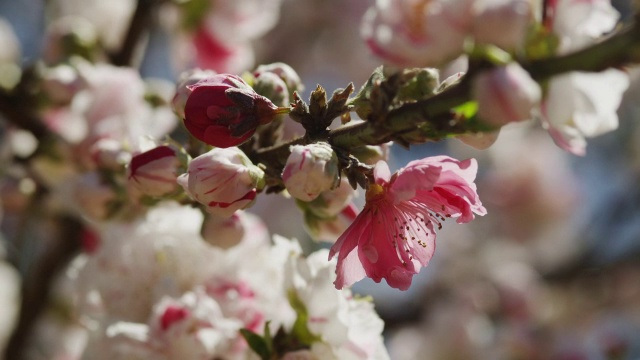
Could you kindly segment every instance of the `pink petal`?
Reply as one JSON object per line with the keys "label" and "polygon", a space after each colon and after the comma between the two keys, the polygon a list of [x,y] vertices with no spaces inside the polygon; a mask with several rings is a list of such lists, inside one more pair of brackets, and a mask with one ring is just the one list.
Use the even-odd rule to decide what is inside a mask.
{"label": "pink petal", "polygon": [[397,176],[391,185],[391,189],[396,203],[402,201],[408,200],[414,197],[416,190],[432,190],[439,178],[442,170],[438,164],[425,161],[429,158],[410,162],[407,166],[399,171]]}
{"label": "pink petal", "polygon": [[369,225],[370,218],[361,213],[332,246],[329,253],[329,259],[333,258],[338,253],[339,253],[336,271],[337,277],[334,283],[337,289],[341,289],[346,286],[349,286],[365,277],[365,271],[360,262],[357,251],[354,251]]}
{"label": "pink petal", "polygon": [[390,181],[391,175],[390,170],[387,163],[385,161],[381,160],[376,163],[376,164],[374,168],[374,177],[376,181],[379,185],[382,181],[382,183],[387,183]]}

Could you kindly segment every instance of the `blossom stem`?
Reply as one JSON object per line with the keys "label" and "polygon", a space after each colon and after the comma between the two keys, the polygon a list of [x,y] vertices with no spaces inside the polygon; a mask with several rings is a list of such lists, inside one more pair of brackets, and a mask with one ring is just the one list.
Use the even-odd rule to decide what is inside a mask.
{"label": "blossom stem", "polygon": [[292,108],[290,107],[279,107],[273,112],[277,115],[289,114],[291,112]]}

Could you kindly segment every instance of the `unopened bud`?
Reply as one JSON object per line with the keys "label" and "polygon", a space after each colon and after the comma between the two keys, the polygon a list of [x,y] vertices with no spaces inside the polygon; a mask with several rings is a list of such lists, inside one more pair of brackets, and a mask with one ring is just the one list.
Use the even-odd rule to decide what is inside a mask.
{"label": "unopened bud", "polygon": [[174,192],[177,188],[177,173],[180,163],[176,151],[169,146],[163,145],[133,156],[127,170],[127,178],[130,184],[143,194],[154,197],[160,197]]}
{"label": "unopened bud", "polygon": [[258,125],[263,125],[272,121],[278,113],[278,107],[265,97],[257,94],[246,82],[236,75],[224,74],[217,74],[188,87],[192,92],[186,101],[184,123],[188,131],[196,138],[210,145],[225,148],[241,144],[252,136]]}
{"label": "unopened bud", "polygon": [[257,93],[269,99],[279,106],[289,106],[289,94],[287,86],[283,80],[274,73],[264,72],[257,76],[254,83],[254,88]]}
{"label": "unopened bud", "polygon": [[296,91],[301,93],[304,89],[304,86],[298,74],[292,67],[285,63],[279,62],[274,63],[262,65],[258,66],[254,72],[254,76],[257,77],[264,73],[274,73],[284,81],[289,91],[289,95]]}
{"label": "unopened bud", "polygon": [[187,100],[192,91],[191,86],[202,80],[212,76],[216,74],[216,71],[210,70],[192,69],[192,70],[184,72],[180,75],[180,78],[176,88],[175,94],[172,100],[172,107],[175,113],[182,119],[184,119],[185,115],[184,111]]}
{"label": "unopened bud", "polygon": [[526,120],[530,118],[532,109],[541,99],[541,90],[539,86],[522,67],[515,63],[511,64],[486,71],[477,75],[472,86],[472,94],[478,102],[478,115],[486,124],[501,126],[511,122]]}
{"label": "unopened bud", "polygon": [[187,173],[183,174],[178,178],[178,182],[194,200],[206,206],[206,210],[212,214],[225,217],[231,216],[237,210],[249,207],[254,201],[258,191],[264,186],[264,172],[259,168],[251,163],[247,156],[237,147],[230,148],[216,148],[192,160],[189,165]]}
{"label": "unopened bud", "polygon": [[291,153],[284,168],[282,175],[282,179],[289,193],[294,197],[300,200],[306,201],[310,201],[318,197],[321,192],[333,189],[339,185],[339,173],[337,156],[329,144],[325,143],[315,143],[307,145],[295,145],[291,147]]}

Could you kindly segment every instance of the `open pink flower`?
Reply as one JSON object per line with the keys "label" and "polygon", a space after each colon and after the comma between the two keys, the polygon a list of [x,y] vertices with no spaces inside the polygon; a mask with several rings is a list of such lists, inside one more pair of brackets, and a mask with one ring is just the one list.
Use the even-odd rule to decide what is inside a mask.
{"label": "open pink flower", "polygon": [[392,176],[386,163],[379,161],[374,170],[375,183],[367,188],[365,208],[331,248],[329,258],[333,258],[338,251],[337,278],[334,283],[338,289],[349,286],[367,276],[378,282],[384,277],[390,286],[404,290],[409,288],[413,275],[418,273],[421,267],[426,266],[433,255],[435,248],[435,228],[440,229],[444,220],[449,217],[458,217],[457,223],[465,223],[474,219],[474,213],[480,215],[487,214],[479,199],[474,182],[477,170],[477,162],[473,159],[461,161],[445,156],[438,156],[413,161]]}

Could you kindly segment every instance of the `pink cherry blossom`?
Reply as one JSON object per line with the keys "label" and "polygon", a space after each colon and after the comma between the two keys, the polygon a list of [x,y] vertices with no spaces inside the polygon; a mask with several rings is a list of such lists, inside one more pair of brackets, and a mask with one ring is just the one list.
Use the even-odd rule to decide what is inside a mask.
{"label": "pink cherry blossom", "polygon": [[440,0],[433,1],[419,0],[401,0],[397,1],[377,1],[367,12],[363,18],[361,34],[369,48],[375,55],[392,64],[405,67],[437,66],[455,58],[463,52],[463,45],[471,27],[471,1],[463,0],[444,1]]}
{"label": "pink cherry blossom", "polygon": [[413,275],[418,273],[421,267],[426,266],[433,255],[435,248],[435,228],[440,228],[447,217],[458,217],[457,223],[465,223],[474,219],[474,214],[481,215],[487,214],[479,199],[474,182],[477,170],[477,163],[473,158],[461,161],[445,156],[437,156],[413,161],[391,176],[388,166],[385,162],[379,162],[374,169],[375,183],[371,184],[367,190],[365,207],[352,224],[331,248],[329,258],[333,258],[338,252],[337,278],[334,283],[338,289],[349,286],[367,276],[378,282],[384,277],[390,286],[404,290],[409,288]]}

